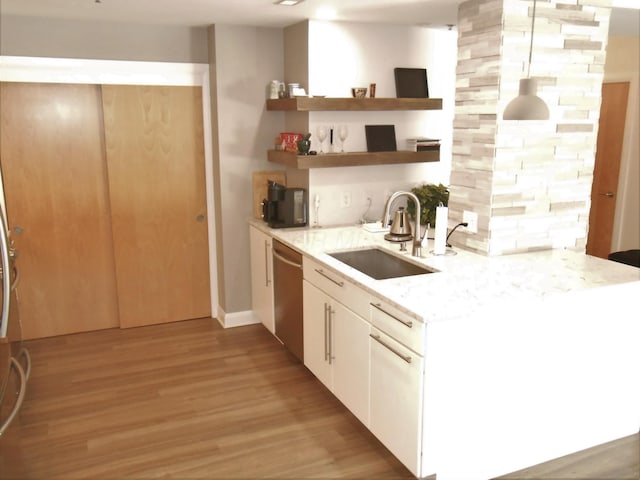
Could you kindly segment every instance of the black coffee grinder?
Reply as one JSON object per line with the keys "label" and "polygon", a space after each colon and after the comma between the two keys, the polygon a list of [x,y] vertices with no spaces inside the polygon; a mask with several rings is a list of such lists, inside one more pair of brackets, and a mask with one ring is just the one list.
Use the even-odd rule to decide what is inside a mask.
{"label": "black coffee grinder", "polygon": [[301,188],[288,188],[269,179],[268,184],[267,198],[262,201],[263,213],[263,219],[273,228],[299,227],[307,225],[307,199],[306,190]]}

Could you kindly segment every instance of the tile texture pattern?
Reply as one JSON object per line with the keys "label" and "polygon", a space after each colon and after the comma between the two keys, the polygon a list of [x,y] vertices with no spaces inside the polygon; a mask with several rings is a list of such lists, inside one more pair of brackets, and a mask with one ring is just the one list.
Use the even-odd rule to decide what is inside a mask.
{"label": "tile texture pattern", "polygon": [[463,210],[478,212],[478,234],[468,234],[459,229],[451,239],[452,243],[491,255],[569,247],[585,248],[586,243],[602,84],[610,14],[610,0],[537,0],[533,48],[530,76],[538,78],[538,95],[546,101],[550,111],[550,121],[503,121],[502,113],[507,103],[518,94],[519,79],[527,76],[533,0],[470,0],[460,5],[455,119],[449,212],[451,224],[462,221]]}

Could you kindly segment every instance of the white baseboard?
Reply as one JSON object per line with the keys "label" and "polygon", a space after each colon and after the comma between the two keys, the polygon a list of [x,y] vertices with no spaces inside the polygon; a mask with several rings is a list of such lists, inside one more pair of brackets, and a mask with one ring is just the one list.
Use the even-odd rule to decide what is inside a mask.
{"label": "white baseboard", "polygon": [[261,323],[251,311],[227,313],[218,305],[218,314],[216,318],[217,320],[223,328],[230,328],[249,325]]}

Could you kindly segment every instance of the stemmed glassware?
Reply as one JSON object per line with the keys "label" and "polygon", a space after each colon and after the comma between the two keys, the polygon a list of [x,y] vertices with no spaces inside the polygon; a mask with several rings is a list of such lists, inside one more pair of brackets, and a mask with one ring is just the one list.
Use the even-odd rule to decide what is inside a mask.
{"label": "stemmed glassware", "polygon": [[319,152],[317,153],[321,154],[324,153],[323,150],[324,141],[326,140],[328,134],[328,130],[326,126],[324,125],[319,125],[317,131],[318,137],[320,144]]}
{"label": "stemmed glassware", "polygon": [[344,148],[344,144],[346,139],[348,136],[348,126],[343,124],[338,126],[338,137],[340,138],[341,142],[341,153],[345,152]]}

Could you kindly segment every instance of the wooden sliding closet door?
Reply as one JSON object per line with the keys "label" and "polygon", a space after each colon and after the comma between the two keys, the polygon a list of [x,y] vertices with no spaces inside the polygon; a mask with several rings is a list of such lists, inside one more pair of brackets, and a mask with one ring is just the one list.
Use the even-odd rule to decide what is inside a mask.
{"label": "wooden sliding closet door", "polygon": [[202,101],[201,87],[179,87],[104,85],[102,91],[108,171],[120,320],[121,327],[128,327],[210,316],[208,241],[205,184]]}
{"label": "wooden sliding closet door", "polygon": [[118,317],[110,218],[103,144],[102,111],[99,86],[91,85],[1,83],[0,88],[0,156],[10,231],[19,252],[17,264],[20,272],[20,282],[18,288],[20,316],[22,320],[24,338],[37,338],[119,326]]}

